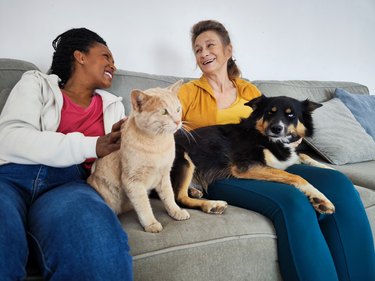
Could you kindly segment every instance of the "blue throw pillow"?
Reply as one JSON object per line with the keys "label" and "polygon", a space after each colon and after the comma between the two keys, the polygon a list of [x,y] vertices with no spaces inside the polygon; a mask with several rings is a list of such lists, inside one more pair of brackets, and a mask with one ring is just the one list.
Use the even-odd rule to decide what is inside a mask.
{"label": "blue throw pillow", "polygon": [[375,96],[373,95],[356,94],[350,93],[343,89],[337,88],[335,91],[335,96],[341,100],[349,109],[352,113],[356,119],[370,136],[375,140]]}

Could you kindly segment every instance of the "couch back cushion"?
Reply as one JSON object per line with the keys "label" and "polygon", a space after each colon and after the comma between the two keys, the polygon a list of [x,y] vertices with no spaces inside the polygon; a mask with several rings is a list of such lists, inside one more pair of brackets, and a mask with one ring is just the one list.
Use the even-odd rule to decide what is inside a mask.
{"label": "couch back cushion", "polygon": [[315,81],[293,80],[288,81],[262,80],[256,80],[251,82],[265,95],[268,96],[289,96],[301,100],[308,99],[317,102],[324,102],[333,98],[336,88],[341,88],[347,91],[357,93],[365,94],[369,95],[369,89],[365,86],[357,83],[351,82],[325,81]]}
{"label": "couch back cushion", "polygon": [[[128,71],[123,70],[119,69],[115,73],[111,88],[108,91],[118,96],[122,96],[125,109],[126,115],[129,115],[131,109],[130,102],[130,94],[133,89],[145,90],[150,88],[159,87],[166,87],[174,83],[183,78],[174,76],[156,75],[138,72]],[[185,81],[189,79],[186,78]]]}
{"label": "couch back cushion", "polygon": [[14,86],[20,79],[22,75],[25,71],[32,70],[38,70],[38,68],[32,63],[21,60],[12,59],[4,58],[0,58],[0,113],[6,101],[11,90]]}

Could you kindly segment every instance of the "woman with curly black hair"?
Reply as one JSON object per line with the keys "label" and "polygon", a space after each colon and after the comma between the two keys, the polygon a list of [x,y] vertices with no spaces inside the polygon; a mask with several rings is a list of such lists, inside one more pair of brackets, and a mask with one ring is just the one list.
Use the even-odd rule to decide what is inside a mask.
{"label": "woman with curly black hair", "polygon": [[113,57],[105,41],[96,33],[84,28],[78,28],[65,31],[53,41],[54,53],[51,68],[48,75],[38,71],[27,71],[13,89],[0,116],[0,274],[2,280],[24,280],[26,276],[25,268],[29,253],[28,241],[34,246],[45,280],[132,280],[132,259],[129,252],[128,239],[117,217],[106,204],[98,193],[85,182],[95,158],[104,156],[119,148],[120,127],[124,120],[124,109],[121,99],[103,90],[110,87],[115,70]]}

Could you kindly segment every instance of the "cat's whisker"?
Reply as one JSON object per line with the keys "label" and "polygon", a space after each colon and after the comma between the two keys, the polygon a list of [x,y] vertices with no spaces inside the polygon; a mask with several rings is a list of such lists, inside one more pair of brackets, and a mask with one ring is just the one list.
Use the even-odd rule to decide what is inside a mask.
{"label": "cat's whisker", "polygon": [[194,130],[192,130],[192,129],[188,124],[192,122],[183,121],[183,125],[184,129],[188,131],[188,132],[192,134],[193,133],[197,135],[199,138],[199,134]]}
{"label": "cat's whisker", "polygon": [[183,126],[184,127],[181,127],[179,131],[181,131],[188,140],[190,144],[190,139],[192,139],[195,143],[196,141],[196,140],[193,134]]}
{"label": "cat's whisker", "polygon": [[190,131],[191,130],[193,129],[189,126],[189,123],[191,122],[186,121],[182,121],[182,128],[183,126],[185,130],[186,129]]}

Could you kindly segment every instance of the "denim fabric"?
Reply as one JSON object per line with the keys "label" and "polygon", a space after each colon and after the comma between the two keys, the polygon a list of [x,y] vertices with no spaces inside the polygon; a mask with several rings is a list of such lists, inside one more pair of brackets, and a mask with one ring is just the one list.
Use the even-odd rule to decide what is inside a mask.
{"label": "denim fabric", "polygon": [[7,164],[0,167],[0,272],[1,280],[7,281],[24,280],[26,275],[25,268],[29,252],[27,239],[35,247],[37,256],[42,268],[43,274],[46,280],[105,281],[132,280],[132,262],[127,236],[113,211],[108,207],[98,193],[87,184],[84,170],[79,166],[73,166],[65,168],[54,168],[41,165],[29,165]]}
{"label": "denim fabric", "polygon": [[316,213],[306,196],[294,187],[285,184],[262,181],[239,179],[231,179],[218,181],[209,187],[208,191],[210,199],[225,200],[230,204],[259,212],[269,218],[274,224],[277,236],[279,263],[283,280],[290,281],[298,280],[303,281],[344,281],[375,280],[375,255],[373,239],[368,219],[358,193],[349,179],[338,171],[302,165],[294,165],[287,171],[302,176],[324,194],[335,205],[336,211],[333,215],[323,215]]}

